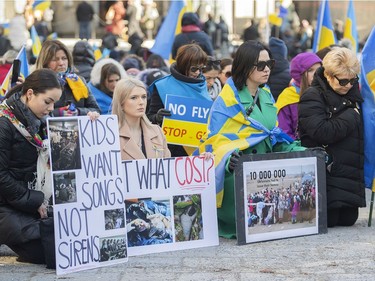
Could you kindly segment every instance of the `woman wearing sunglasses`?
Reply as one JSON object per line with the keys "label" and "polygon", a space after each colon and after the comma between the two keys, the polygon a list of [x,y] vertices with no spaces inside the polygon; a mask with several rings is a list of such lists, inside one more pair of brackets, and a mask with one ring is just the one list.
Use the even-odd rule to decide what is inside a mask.
{"label": "woman wearing sunglasses", "polygon": [[227,80],[231,75],[233,59],[231,58],[222,58],[220,64],[221,70],[219,74],[219,80],[220,78],[221,86],[223,87]]}
{"label": "woman wearing sunglasses", "polygon": [[363,166],[364,157],[363,138],[363,125],[360,103],[363,101],[359,91],[358,78],[360,67],[356,54],[346,48],[334,48],[324,57],[321,68],[316,71],[311,87],[306,90],[300,99],[298,112],[299,116],[299,131],[302,144],[307,147],[324,147],[329,156],[329,163],[327,163],[327,213],[328,227],[338,226],[352,226],[358,218],[358,207],[365,207],[365,196]]}
{"label": "woman wearing sunglasses", "polygon": [[[232,67],[232,77],[228,79],[222,91],[213,104],[208,123],[209,134],[204,138],[204,142],[199,148],[201,154],[206,148],[211,147],[215,156],[215,168],[219,231],[219,235],[226,238],[236,238],[236,232],[234,178],[233,173],[241,154],[250,154],[289,151],[300,151],[305,150],[277,127],[277,120],[276,109],[273,104],[273,99],[269,90],[264,87],[267,82],[274,63],[270,50],[258,41],[250,40],[242,44],[238,49],[235,55]],[[254,134],[259,134],[260,139],[254,140]],[[258,222],[260,224],[265,223],[263,220]]]}
{"label": "woman wearing sunglasses", "polygon": [[215,100],[217,96],[218,96],[222,89],[222,87],[219,79],[218,78],[221,69],[220,66],[221,61],[219,60],[215,60],[213,57],[209,56],[208,59],[207,64],[204,70],[203,69],[203,74],[206,80],[208,92],[212,100]]}
{"label": "woman wearing sunglasses", "polygon": [[[154,82],[150,87],[151,97],[149,110],[147,116],[152,123],[161,125],[163,121],[164,116],[170,116],[171,112],[165,108],[165,102],[167,95],[172,95],[176,96],[189,97],[196,99],[211,100],[207,90],[207,86],[205,78],[202,74],[202,70],[206,67],[207,61],[207,55],[198,44],[188,44],[180,47],[177,52],[176,60],[177,61],[170,66],[171,74],[164,77]],[[178,156],[185,156],[189,155],[188,148],[178,145],[169,145],[169,148],[173,157]]]}

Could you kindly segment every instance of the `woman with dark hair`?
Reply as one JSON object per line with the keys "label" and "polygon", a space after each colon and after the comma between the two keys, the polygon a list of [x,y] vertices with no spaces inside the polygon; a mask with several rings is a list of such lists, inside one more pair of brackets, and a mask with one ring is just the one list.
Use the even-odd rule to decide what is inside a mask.
{"label": "woman with dark hair", "polygon": [[233,60],[232,58],[222,58],[220,64],[221,70],[219,74],[219,78],[221,83],[222,88],[223,87],[229,77],[231,77],[232,66]]}
{"label": "woman with dark hair", "polygon": [[46,263],[39,228],[40,218],[47,218],[47,205],[52,193],[51,186],[45,182],[48,171],[48,150],[45,158],[45,148],[47,140],[45,117],[54,110],[54,105],[60,98],[62,91],[60,83],[55,72],[48,69],[41,69],[33,72],[25,79],[24,83],[16,86],[8,92],[5,100],[0,105],[0,232],[0,244],[4,244],[11,248],[19,257],[19,261],[41,264]]}
{"label": "woman with dark hair", "polygon": [[273,104],[273,99],[269,90],[265,87],[274,64],[270,50],[258,41],[249,40],[242,44],[237,51],[232,66],[232,77],[228,79],[222,91],[213,104],[208,122],[208,135],[204,136],[204,141],[200,147],[199,152],[203,152],[208,147],[212,148],[212,152],[215,156],[215,167],[219,231],[219,235],[228,238],[236,238],[235,198],[233,170],[235,170],[240,154],[249,154],[305,150],[296,143],[291,138],[277,127],[277,120],[276,109]]}
{"label": "woman with dark hair", "polygon": [[92,70],[91,75],[92,79],[88,85],[96,100],[100,108],[102,114],[110,114],[113,95],[114,90],[117,83],[120,79],[127,77],[126,72],[120,63],[113,59],[109,58],[104,58],[97,62],[94,66]]}
{"label": "woman with dark hair", "polygon": [[164,60],[160,55],[156,54],[151,54],[148,58],[146,64],[146,68],[157,68],[168,73],[170,73],[170,72],[169,68]]}
{"label": "woman with dark hair", "polygon": [[[152,123],[161,125],[163,120],[164,116],[170,116],[171,112],[165,108],[165,102],[167,95],[172,95],[176,96],[189,97],[196,99],[211,100],[207,90],[207,86],[205,78],[202,73],[202,70],[206,67],[207,61],[207,55],[198,44],[188,44],[179,48],[177,53],[176,62],[171,65],[171,74],[157,80],[150,87],[150,91],[152,92],[149,111],[148,111],[147,115]],[[193,151],[188,151],[183,146],[175,145],[169,145],[172,156],[188,156]]]}
{"label": "woman with dark hair", "polygon": [[205,69],[203,69],[203,74],[205,77],[209,94],[212,100],[215,100],[217,96],[218,96],[222,89],[220,80],[218,78],[221,69],[220,64],[221,60],[216,60],[212,57],[209,56],[208,59],[207,64]]}
{"label": "woman with dark hair", "polygon": [[36,69],[49,68],[59,75],[60,78],[65,81],[65,83],[60,100],[55,103],[55,108],[52,112],[53,116],[69,116],[86,115],[90,112],[96,112],[100,113],[100,110],[95,98],[90,91],[86,83],[85,79],[79,76],[74,72],[73,59],[71,54],[67,47],[60,40],[46,40],[43,44],[39,55],[36,62]]}

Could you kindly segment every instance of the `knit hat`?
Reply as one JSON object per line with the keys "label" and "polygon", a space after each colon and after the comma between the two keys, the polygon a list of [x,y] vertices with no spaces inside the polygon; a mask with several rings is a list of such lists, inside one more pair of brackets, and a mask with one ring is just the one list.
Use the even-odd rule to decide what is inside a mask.
{"label": "knit hat", "polygon": [[273,57],[276,58],[281,57],[286,59],[288,54],[288,50],[286,45],[284,41],[275,37],[271,37],[269,40],[269,48],[271,52]]}
{"label": "knit hat", "polygon": [[300,53],[291,60],[290,67],[290,72],[291,76],[294,80],[297,86],[300,86],[301,78],[303,73],[307,71],[311,66],[317,63],[322,63],[322,60],[314,53]]}
{"label": "knit hat", "polygon": [[135,68],[139,70],[140,68],[139,63],[137,59],[132,57],[127,57],[129,58],[125,58],[123,65],[124,69],[127,70],[133,68]]}
{"label": "knit hat", "polygon": [[182,15],[181,25],[184,26],[191,25],[195,25],[199,26],[200,25],[200,21],[197,14],[192,12],[187,12]]}

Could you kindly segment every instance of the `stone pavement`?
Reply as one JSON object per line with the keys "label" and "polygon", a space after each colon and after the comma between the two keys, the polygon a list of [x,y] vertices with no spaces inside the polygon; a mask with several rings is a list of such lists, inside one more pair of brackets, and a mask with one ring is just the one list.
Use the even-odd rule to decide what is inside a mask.
{"label": "stone pavement", "polygon": [[264,281],[273,280],[303,281],[307,280],[320,281],[352,281],[375,280],[375,219],[372,219],[372,227],[367,227],[369,212],[370,190],[367,190],[368,207],[360,210],[360,218],[353,227],[340,227],[330,228],[327,234],[307,236],[238,246],[235,240],[220,239],[219,246],[147,255],[129,258],[129,262],[124,264],[79,272],[60,276],[56,276],[55,271],[46,269],[44,266],[21,263],[17,262],[13,253],[5,246],[0,246],[0,281],[35,281],[66,280],[89,281],[100,280],[121,281],[176,280],[183,281],[194,280],[231,281],[244,280]]}

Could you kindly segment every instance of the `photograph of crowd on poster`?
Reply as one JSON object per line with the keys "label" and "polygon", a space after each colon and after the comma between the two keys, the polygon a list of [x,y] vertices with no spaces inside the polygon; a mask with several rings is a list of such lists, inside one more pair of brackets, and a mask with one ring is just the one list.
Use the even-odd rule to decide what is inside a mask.
{"label": "photograph of crowd on poster", "polygon": [[99,240],[100,248],[100,262],[104,262],[106,261],[122,259],[126,258],[127,254],[126,247],[126,238],[123,236],[116,236],[114,237],[104,237]]}
{"label": "photograph of crowd on poster", "polygon": [[78,124],[77,120],[73,120],[65,119],[61,121],[61,118],[60,121],[49,121],[50,131],[50,141],[52,164],[52,171],[72,170],[81,168],[80,155],[80,150],[78,130]]}
{"label": "photograph of crowd on poster", "polygon": [[274,159],[258,161],[244,161],[242,164],[242,177],[243,193],[237,206],[238,214],[243,214],[240,225],[237,226],[238,231],[243,233],[247,243],[319,233],[319,217],[318,208],[321,198],[318,194],[318,183],[317,158],[311,157],[303,158],[279,159]]}

